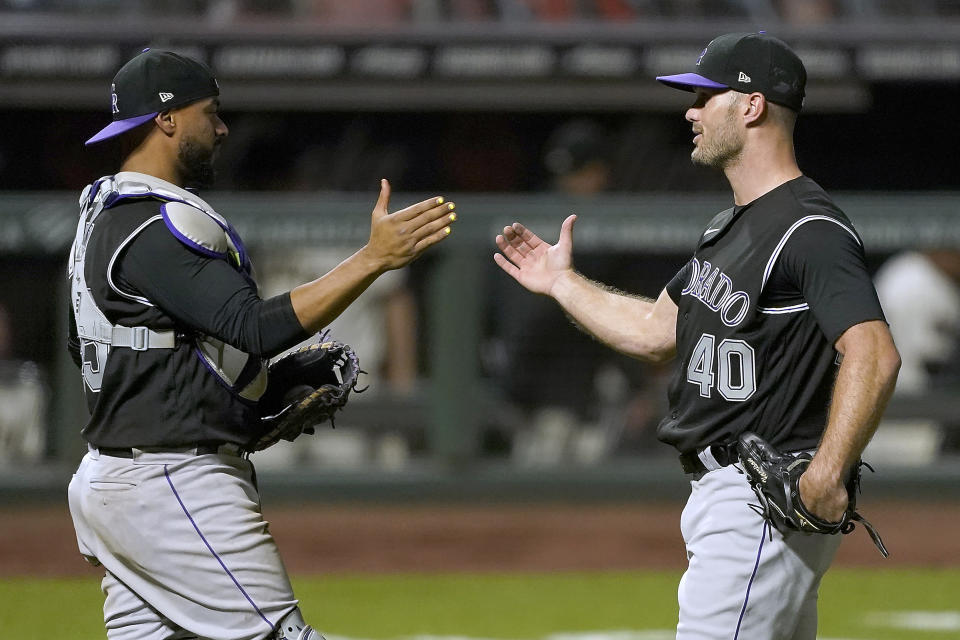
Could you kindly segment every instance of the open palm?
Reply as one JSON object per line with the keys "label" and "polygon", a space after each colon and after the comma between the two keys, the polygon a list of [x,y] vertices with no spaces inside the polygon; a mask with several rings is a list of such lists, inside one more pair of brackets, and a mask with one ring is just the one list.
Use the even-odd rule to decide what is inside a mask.
{"label": "open palm", "polygon": [[497,264],[523,286],[534,293],[550,295],[553,285],[562,274],[572,269],[572,229],[577,215],[571,215],[565,219],[562,225],[559,240],[555,245],[550,245],[520,223],[505,227],[503,233],[496,236],[496,243],[501,252],[494,254],[494,259]]}
{"label": "open palm", "polygon": [[367,247],[380,264],[387,269],[396,269],[404,266],[419,256],[428,248],[449,236],[451,223],[456,219],[454,203],[447,202],[442,196],[428,199],[392,213],[388,212],[391,193],[391,187],[387,179],[382,179],[380,195],[372,212],[370,237]]}

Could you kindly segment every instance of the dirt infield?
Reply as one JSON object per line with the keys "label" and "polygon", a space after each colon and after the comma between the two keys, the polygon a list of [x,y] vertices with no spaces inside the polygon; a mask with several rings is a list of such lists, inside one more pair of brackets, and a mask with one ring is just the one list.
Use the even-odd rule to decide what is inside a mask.
{"label": "dirt infield", "polygon": [[[307,504],[264,509],[291,573],[361,572],[370,573],[409,572],[599,570],[628,569],[676,569],[684,567],[685,555],[679,531],[680,504],[630,504],[614,505],[441,505],[391,506]],[[861,529],[845,539],[836,565],[849,566],[958,566],[960,561],[957,533],[960,528],[960,504],[948,503],[920,505],[897,502],[868,504],[866,514],[882,533],[892,556],[884,561]],[[35,576],[95,575],[99,571],[87,565],[78,555],[68,509],[64,505],[0,509],[0,576],[26,575]]]}

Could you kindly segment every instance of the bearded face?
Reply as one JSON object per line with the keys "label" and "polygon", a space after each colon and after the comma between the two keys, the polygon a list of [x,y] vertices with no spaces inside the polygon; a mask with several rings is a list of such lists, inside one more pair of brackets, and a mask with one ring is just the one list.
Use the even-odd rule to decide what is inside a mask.
{"label": "bearded face", "polygon": [[691,155],[694,164],[723,170],[738,163],[745,143],[742,134],[736,126],[736,112],[739,101],[735,93],[731,92],[731,99],[727,106],[711,113],[712,117],[704,117],[699,124],[699,129],[694,129],[700,134],[699,139]]}
{"label": "bearded face", "polygon": [[185,137],[180,142],[178,152],[179,171],[184,185],[198,189],[209,188],[213,184],[215,177],[214,161],[222,138],[216,136],[211,143],[206,143],[195,137]]}
{"label": "bearded face", "polygon": [[215,176],[214,165],[219,147],[228,134],[228,129],[219,115],[219,99],[215,97],[193,103],[178,110],[177,123],[182,127],[177,149],[177,171],[183,187],[202,189],[212,186]]}

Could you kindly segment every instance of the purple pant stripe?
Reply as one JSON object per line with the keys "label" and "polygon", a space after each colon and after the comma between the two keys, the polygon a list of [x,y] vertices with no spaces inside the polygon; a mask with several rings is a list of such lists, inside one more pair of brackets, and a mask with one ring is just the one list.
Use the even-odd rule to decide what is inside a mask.
{"label": "purple pant stripe", "polygon": [[274,626],[266,617],[250,596],[231,572],[203,534],[188,510],[178,493],[173,483],[168,470],[168,465],[164,465],[165,476],[170,487],[174,495],[188,519],[199,536],[208,549],[234,583],[239,590],[268,627],[272,630]]}
{"label": "purple pant stripe", "polygon": [[754,568],[747,586],[746,593],[739,617],[735,633],[733,640],[738,640],[740,629],[748,603],[751,588],[758,571],[760,559],[769,524],[765,520],[761,534],[760,541]]}

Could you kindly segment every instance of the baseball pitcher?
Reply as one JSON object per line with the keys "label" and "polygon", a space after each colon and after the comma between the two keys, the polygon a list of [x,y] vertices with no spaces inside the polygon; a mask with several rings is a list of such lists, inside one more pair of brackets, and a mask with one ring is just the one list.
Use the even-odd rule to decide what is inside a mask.
{"label": "baseball pitcher", "polygon": [[804,100],[806,73],[801,60],[784,42],[763,33],[724,34],[710,42],[687,73],[657,78],[664,84],[696,94],[685,118],[691,125],[694,163],[723,171],[733,191],[733,206],[715,216],[704,229],[691,258],[653,301],[611,290],[576,273],[571,260],[575,215],[564,220],[557,244],[551,245],[517,222],[497,237],[496,263],[528,290],[554,298],[577,323],[612,348],[634,357],[658,362],[676,359],[676,371],[669,389],[670,409],[658,428],[658,438],[677,449],[692,490],[680,521],[689,563],[679,587],[678,640],[815,640],[817,590],[844,533],[862,523],[885,555],[883,543],[857,512],[853,501],[860,470],[860,455],[874,432],[895,382],[900,361],[865,265],[861,239],[847,218],[818,184],[801,173],[794,156],[793,129]]}

